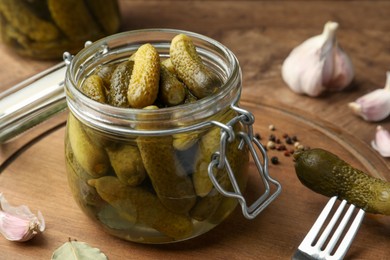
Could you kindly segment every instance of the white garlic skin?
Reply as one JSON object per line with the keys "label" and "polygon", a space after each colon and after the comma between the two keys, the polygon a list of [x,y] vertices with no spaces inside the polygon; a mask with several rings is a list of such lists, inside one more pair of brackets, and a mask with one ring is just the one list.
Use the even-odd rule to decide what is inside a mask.
{"label": "white garlic skin", "polygon": [[327,90],[334,90],[338,91],[348,87],[351,83],[354,77],[354,71],[351,59],[349,57],[340,47],[334,49],[335,52],[334,61],[333,73],[328,82],[323,81],[323,83],[326,87]]}
{"label": "white garlic skin", "polygon": [[374,122],[380,121],[386,118],[390,115],[390,72],[387,72],[387,78],[385,86],[383,89],[377,89],[369,93],[364,95],[353,102],[351,102],[347,105],[352,109],[352,111],[356,114],[364,119],[364,120]]}
{"label": "white garlic skin", "polygon": [[30,211],[28,207],[23,205],[15,207],[10,205],[4,197],[2,193],[0,193],[0,233],[7,239],[11,241],[23,242],[29,240],[39,233],[43,232],[45,229],[45,223],[42,214],[38,210],[38,215],[36,216]]}
{"label": "white garlic skin", "polygon": [[323,93],[325,90],[339,91],[350,85],[354,77],[354,70],[349,56],[338,46],[335,34],[339,24],[335,22],[329,22],[325,24],[323,33],[308,39],[301,44],[294,48],[282,64],[282,77],[291,90],[299,94],[305,94],[309,96],[316,97]]}
{"label": "white garlic skin", "polygon": [[375,139],[371,142],[371,146],[377,151],[379,152],[382,157],[390,157],[390,135],[389,131],[388,131],[381,126],[377,126],[376,130]]}

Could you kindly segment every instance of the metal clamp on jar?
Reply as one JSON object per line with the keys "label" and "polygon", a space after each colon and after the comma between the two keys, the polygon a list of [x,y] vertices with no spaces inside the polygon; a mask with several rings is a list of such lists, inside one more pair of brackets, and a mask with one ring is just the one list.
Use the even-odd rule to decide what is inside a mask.
{"label": "metal clamp on jar", "polygon": [[[237,60],[233,53],[220,43],[207,37],[187,31],[160,29],[151,29],[120,33],[100,40],[85,48],[72,58],[69,54],[66,58],[68,65],[65,77],[65,92],[69,114],[65,139],[65,153],[69,184],[73,194],[80,207],[109,233],[127,240],[145,243],[166,243],[184,240],[203,234],[225,220],[239,203],[246,218],[253,219],[281,193],[281,185],[269,176],[266,150],[254,136],[252,126],[255,119],[251,113],[239,107],[241,88],[241,71]],[[158,109],[145,109],[117,107],[91,99],[81,91],[80,87],[87,78],[95,73],[97,68],[126,61],[144,44],[151,43],[156,49],[161,60],[168,59],[171,41],[177,34],[185,34],[191,38],[204,64],[221,79],[222,85],[216,92],[194,102]],[[243,194],[247,185],[250,156],[252,157],[264,186],[264,193],[249,206]]]}

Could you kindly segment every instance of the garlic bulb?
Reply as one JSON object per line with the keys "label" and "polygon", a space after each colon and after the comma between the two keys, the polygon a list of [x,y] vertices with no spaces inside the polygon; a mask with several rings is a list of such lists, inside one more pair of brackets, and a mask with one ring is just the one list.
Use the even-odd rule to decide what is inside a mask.
{"label": "garlic bulb", "polygon": [[7,239],[11,241],[18,241],[20,242],[29,240],[39,233],[43,232],[45,229],[45,223],[42,214],[38,210],[38,214],[37,218],[34,214],[32,214],[28,207],[24,205],[16,207],[10,205],[4,197],[2,193],[0,193],[0,233]]}
{"label": "garlic bulb", "polygon": [[384,119],[390,115],[390,70],[387,74],[387,77],[385,87],[382,89],[377,89],[359,98],[354,102],[348,104],[354,113],[360,116],[367,121],[379,121]]}
{"label": "garlic bulb", "polygon": [[300,94],[305,94],[314,97],[316,97],[326,90],[342,90],[351,83],[354,76],[354,72],[351,60],[348,56],[339,46],[336,39],[336,31],[338,27],[338,23],[334,22],[327,22],[324,27],[323,33],[308,39],[292,50],[288,57],[284,61],[282,65],[282,78],[293,91]]}
{"label": "garlic bulb", "polygon": [[372,147],[376,150],[384,157],[390,157],[390,135],[389,131],[388,131],[381,126],[377,126],[376,131],[375,138],[371,143]]}

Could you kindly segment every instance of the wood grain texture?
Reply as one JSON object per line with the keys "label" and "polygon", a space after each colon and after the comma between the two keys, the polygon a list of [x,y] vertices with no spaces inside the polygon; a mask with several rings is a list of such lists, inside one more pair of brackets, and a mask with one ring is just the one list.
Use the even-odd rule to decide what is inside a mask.
{"label": "wood grain texture", "polygon": [[[275,124],[277,129],[274,133],[281,136],[283,132],[297,135],[304,144],[329,148],[357,167],[367,170],[378,169],[390,180],[390,160],[379,157],[369,146],[378,123],[369,123],[353,115],[347,107],[347,103],[368,92],[384,86],[386,71],[390,71],[390,28],[390,1],[205,1],[151,1],[123,0],[121,4],[123,23],[121,31],[146,28],[174,28],[192,31],[209,36],[221,42],[234,52],[240,63],[243,74],[242,105],[256,115],[255,131],[260,133],[265,140],[269,134],[268,125]],[[263,212],[254,220],[246,220],[238,208],[225,222],[206,234],[182,243],[163,245],[145,245],[128,242],[109,236],[92,223],[81,211],[72,198],[67,186],[63,150],[64,128],[60,128],[33,145],[25,151],[0,173],[0,190],[12,204],[27,204],[34,212],[41,210],[47,222],[47,229],[44,234],[27,243],[13,243],[0,238],[1,259],[49,259],[53,251],[70,237],[99,248],[112,259],[290,259],[328,199],[312,192],[300,184],[293,169],[292,158],[270,150],[270,156],[277,155],[282,162],[278,165],[270,165],[271,175],[283,184],[282,194]],[[356,72],[356,76],[351,88],[342,92],[330,93],[319,98],[311,98],[294,94],[285,85],[280,74],[281,64],[292,48],[309,37],[321,33],[323,25],[329,20],[339,21],[338,41],[352,59]],[[390,222],[387,217],[368,215],[362,225],[346,259],[389,259]],[[4,46],[0,44],[0,55],[2,63],[7,65],[0,68],[0,90],[4,90],[14,84],[56,63],[56,61],[38,61],[19,57]],[[259,194],[256,169],[253,162],[249,168],[252,180],[247,193],[248,198],[253,199]],[[379,123],[390,130],[390,118]],[[322,126],[329,130],[322,131]]]}

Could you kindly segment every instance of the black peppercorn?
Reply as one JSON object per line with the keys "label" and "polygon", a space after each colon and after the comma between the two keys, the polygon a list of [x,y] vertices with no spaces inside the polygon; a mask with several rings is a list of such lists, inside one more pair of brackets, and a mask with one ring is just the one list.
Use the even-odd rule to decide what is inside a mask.
{"label": "black peppercorn", "polygon": [[285,140],[286,143],[289,144],[293,144],[294,142],[292,138],[288,137],[286,137]]}
{"label": "black peppercorn", "polygon": [[271,158],[271,163],[274,164],[278,164],[279,162],[279,161],[278,157],[274,156],[272,157]]}

